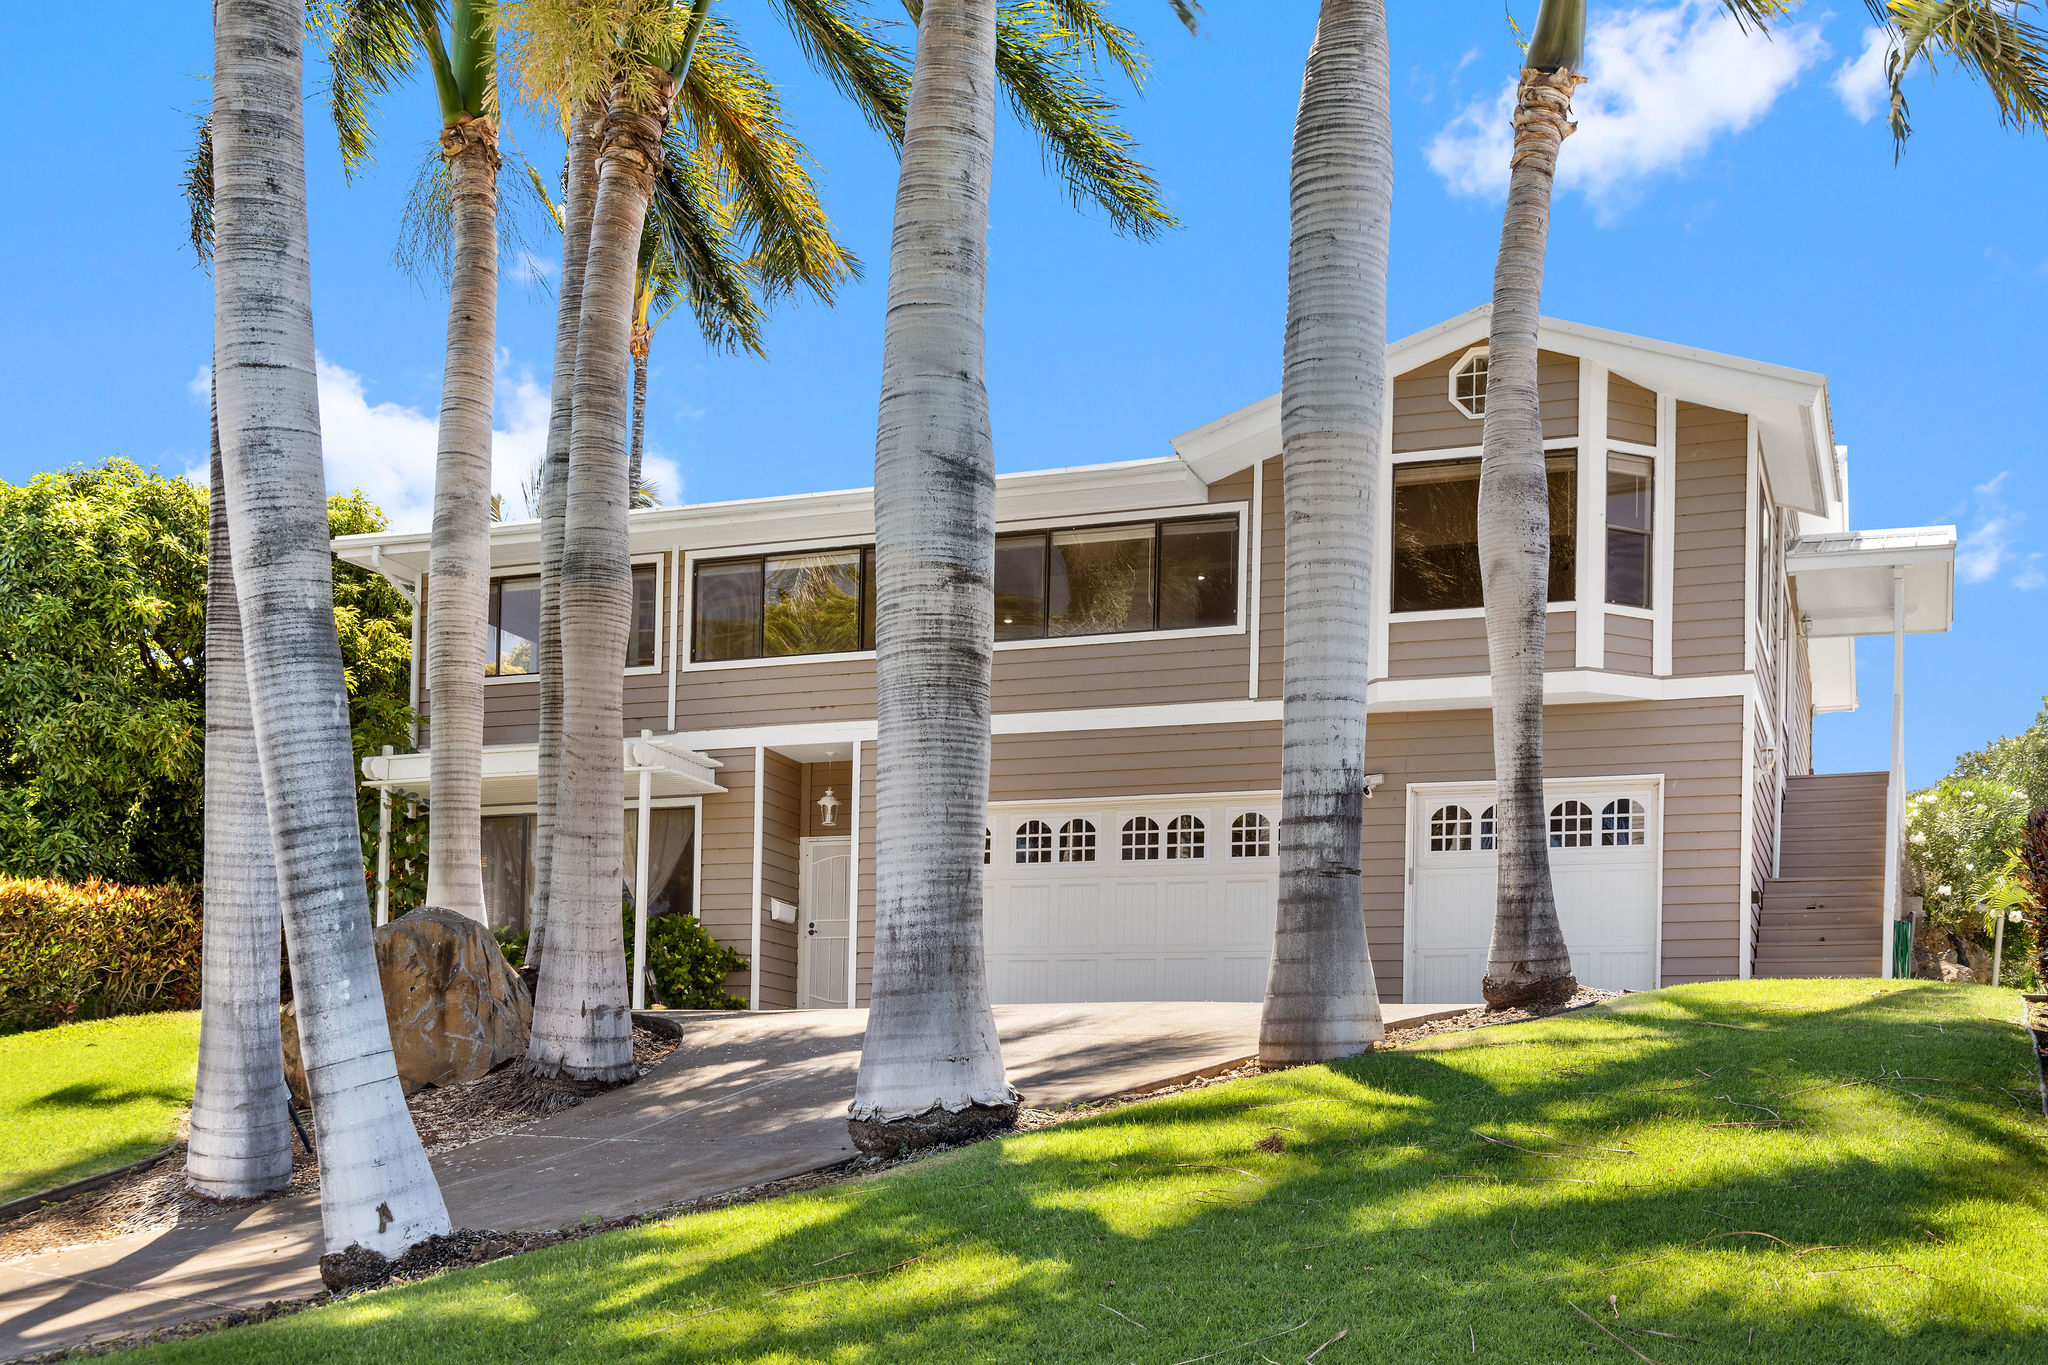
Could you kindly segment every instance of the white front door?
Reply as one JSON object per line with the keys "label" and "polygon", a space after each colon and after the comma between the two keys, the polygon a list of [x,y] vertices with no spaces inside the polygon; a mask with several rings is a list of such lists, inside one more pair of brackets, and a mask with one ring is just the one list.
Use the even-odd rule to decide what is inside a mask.
{"label": "white front door", "polygon": [[[1563,935],[1579,982],[1598,989],[1647,990],[1658,985],[1661,902],[1661,786],[1654,778],[1560,779],[1544,785],[1553,885]],[[1477,1002],[1490,946],[1497,886],[1492,783],[1413,785],[1409,790],[1409,882],[1405,998],[1409,1002]]]}
{"label": "white front door", "polygon": [[800,847],[799,892],[799,1007],[844,1007],[847,1002],[851,850],[849,838],[803,838]]}
{"label": "white front door", "polygon": [[984,939],[989,989],[994,1003],[1262,1000],[1270,963],[1277,884],[1277,801],[1269,797],[1064,802],[1000,807],[990,812],[985,879]]}

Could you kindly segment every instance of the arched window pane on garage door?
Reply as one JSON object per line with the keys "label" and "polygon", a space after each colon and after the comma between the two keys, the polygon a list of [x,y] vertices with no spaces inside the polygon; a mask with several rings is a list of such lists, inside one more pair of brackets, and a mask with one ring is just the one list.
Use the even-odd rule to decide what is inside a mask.
{"label": "arched window pane on garage door", "polygon": [[1647,842],[1647,821],[1645,807],[1639,802],[1625,797],[1606,804],[1602,813],[1600,827],[1600,842],[1602,846],[1641,846]]}
{"label": "arched window pane on garage door", "polygon": [[1126,821],[1122,827],[1121,836],[1121,858],[1125,861],[1157,860],[1160,856],[1160,833],[1158,824],[1150,818],[1141,816]]}
{"label": "arched window pane on garage door", "polygon": [[1489,806],[1481,814],[1478,819],[1478,848],[1483,851],[1493,851],[1497,848],[1496,840],[1495,807]]}
{"label": "arched window pane on garage door", "polygon": [[1430,818],[1429,847],[1432,853],[1455,852],[1468,852],[1472,850],[1473,821],[1469,811],[1460,806],[1448,805],[1436,809]]}
{"label": "arched window pane on garage door", "polygon": [[985,826],[984,837],[984,856],[983,860],[985,865],[990,864],[992,860],[992,831]]}
{"label": "arched window pane on garage door", "polygon": [[1015,843],[1015,862],[1022,864],[1048,863],[1052,861],[1053,836],[1050,826],[1036,819],[1025,822],[1018,827]]}
{"label": "arched window pane on garage door", "polygon": [[1190,815],[1181,815],[1170,820],[1166,828],[1166,856],[1170,859],[1199,859],[1205,856],[1205,827],[1201,818]]}
{"label": "arched window pane on garage door", "polygon": [[1238,815],[1233,821],[1231,829],[1230,856],[1234,858],[1260,858],[1272,856],[1270,820],[1256,811]]}
{"label": "arched window pane on garage door", "polygon": [[1551,848],[1584,848],[1593,846],[1594,817],[1590,806],[1577,800],[1567,800],[1552,807],[1549,818],[1549,840]]}
{"label": "arched window pane on garage door", "polygon": [[1058,861],[1065,863],[1094,862],[1096,858],[1097,834],[1094,824],[1084,819],[1076,819],[1065,822],[1061,827],[1058,838]]}

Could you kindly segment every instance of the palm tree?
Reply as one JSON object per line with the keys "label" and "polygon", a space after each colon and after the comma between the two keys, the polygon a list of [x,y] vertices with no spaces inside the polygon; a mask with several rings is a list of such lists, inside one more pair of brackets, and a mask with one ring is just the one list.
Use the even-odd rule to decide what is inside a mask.
{"label": "palm tree", "polygon": [[[876,923],[871,1005],[849,1125],[857,1147],[874,1154],[965,1137],[1010,1122],[1018,1097],[1006,1078],[982,961],[982,832],[987,805],[993,624],[994,468],[983,368],[987,217],[999,72],[1016,91],[1017,36],[1007,33],[995,0],[927,0],[907,6],[919,21],[892,241],[874,483],[877,588]],[[1054,5],[1057,40],[1070,52],[1105,50],[1135,79],[1136,55],[1093,3]],[[1119,225],[1147,237],[1169,221],[1141,169],[1129,163],[1110,208]]]}
{"label": "palm tree", "polygon": [[1385,403],[1385,304],[1392,183],[1388,45],[1383,0],[1324,0],[1297,115],[1293,157],[1288,309],[1282,398],[1284,493],[1287,524],[1280,893],[1271,973],[1262,1017],[1259,1054],[1267,1064],[1313,1062],[1360,1053],[1384,1035],[1365,934],[1360,879],[1373,516]]}
{"label": "palm tree", "polygon": [[2037,0],[1864,0],[1875,21],[1890,30],[1892,42],[1887,62],[1891,129],[1900,154],[1911,131],[1902,84],[1918,60],[1932,68],[1939,54],[1984,83],[1997,105],[2001,123],[2022,131],[2048,132],[2048,30],[2023,18],[2025,11],[2042,9]]}
{"label": "palm tree", "polygon": [[[353,782],[347,692],[333,614],[312,323],[304,176],[301,47],[304,7],[296,0],[217,0],[212,146],[216,243],[216,398],[236,596],[241,608],[248,689],[307,1073],[321,1136],[323,1229],[330,1252],[356,1244],[388,1255],[449,1228],[447,1213],[399,1088],[372,943]],[[230,829],[220,855],[254,866],[263,857],[264,829]]]}
{"label": "palm tree", "polygon": [[473,0],[426,5],[413,0],[341,0],[330,12],[331,106],[346,169],[351,174],[370,157],[372,98],[405,78],[424,60],[433,77],[441,119],[439,143],[452,229],[450,294],[429,563],[435,608],[426,622],[426,682],[434,711],[430,777],[434,814],[429,836],[427,904],[485,920],[481,844],[481,760],[489,563],[491,443],[495,350],[499,141],[496,101],[496,41],[488,4]]}
{"label": "palm tree", "polygon": [[629,493],[635,506],[642,505],[645,408],[650,351],[653,335],[674,308],[683,285],[654,215],[650,213],[637,256],[629,349],[632,362],[631,415],[629,431]]}
{"label": "palm tree", "polygon": [[278,964],[281,924],[265,803],[252,725],[230,550],[218,422],[213,423],[206,628],[204,883],[200,1045],[186,1163],[187,1180],[194,1189],[216,1198],[251,1198],[281,1189],[289,1182],[292,1163],[280,1035]]}
{"label": "palm tree", "polygon": [[[1584,42],[1585,0],[1543,0],[1524,58],[1515,110],[1510,184],[1495,272],[1490,326],[1478,528],[1492,692],[1498,880],[1496,914],[1482,993],[1491,1008],[1535,1006],[1571,997],[1577,985],[1557,915],[1550,871],[1543,787],[1542,707],[1550,546],[1549,499],[1537,388],[1540,297],[1555,168],[1561,144],[1574,128],[1569,114]],[[1736,22],[1762,24],[1788,8],[1787,0],[1722,0]],[[1603,477],[1605,452],[1587,451],[1580,477]]]}

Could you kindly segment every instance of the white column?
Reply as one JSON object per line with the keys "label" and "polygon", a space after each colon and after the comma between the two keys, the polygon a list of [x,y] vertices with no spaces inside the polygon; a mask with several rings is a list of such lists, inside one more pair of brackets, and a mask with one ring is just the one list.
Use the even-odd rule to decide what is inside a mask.
{"label": "white column", "polygon": [[859,875],[861,840],[862,740],[854,739],[851,746],[851,789],[849,803],[849,826],[850,846],[848,900],[848,990],[847,1009],[857,1008],[858,920]]}
{"label": "white column", "polygon": [[1890,770],[1887,790],[1882,949],[1882,976],[1889,978],[1894,972],[1892,923],[1899,917],[1902,907],[1901,866],[1905,790],[1904,767],[1904,679],[1905,587],[1903,567],[1893,568],[1893,686]]}
{"label": "white column", "polygon": [[749,978],[748,1009],[759,1010],[761,974],[760,964],[764,837],[765,747],[757,745],[754,750],[753,787],[753,833],[749,911],[750,927]]}
{"label": "white column", "polygon": [[[652,769],[642,766],[639,772],[634,885],[634,938],[632,964],[632,1008],[646,1008],[645,989],[646,955],[648,924],[648,882],[651,830],[651,803]],[[651,738],[651,730],[642,730],[642,740]]]}
{"label": "white column", "polygon": [[1575,553],[1577,557],[1575,666],[1596,669],[1604,668],[1607,457],[1609,376],[1607,369],[1581,357],[1579,364],[1578,459]]}
{"label": "white column", "polygon": [[[377,847],[377,890],[374,922],[379,927],[389,922],[389,885],[390,831],[392,800],[389,786],[379,788],[378,842]],[[393,746],[383,746],[383,754],[387,759],[393,754]]]}
{"label": "white column", "polygon": [[[1248,699],[1255,700],[1259,698],[1260,672],[1260,597],[1262,589],[1261,574],[1265,460],[1257,460],[1252,467],[1253,488],[1249,514],[1247,572],[1246,616],[1249,645]],[[858,785],[858,773],[856,769],[856,789]]]}

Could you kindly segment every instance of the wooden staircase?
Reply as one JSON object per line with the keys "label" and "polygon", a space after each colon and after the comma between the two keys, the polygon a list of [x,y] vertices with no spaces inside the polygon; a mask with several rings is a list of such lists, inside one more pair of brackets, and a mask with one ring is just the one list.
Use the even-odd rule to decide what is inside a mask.
{"label": "wooden staircase", "polygon": [[1788,777],[1780,830],[1780,876],[1766,881],[1758,917],[1753,974],[1760,977],[1870,977],[1881,972],[1887,773],[1879,772]]}

